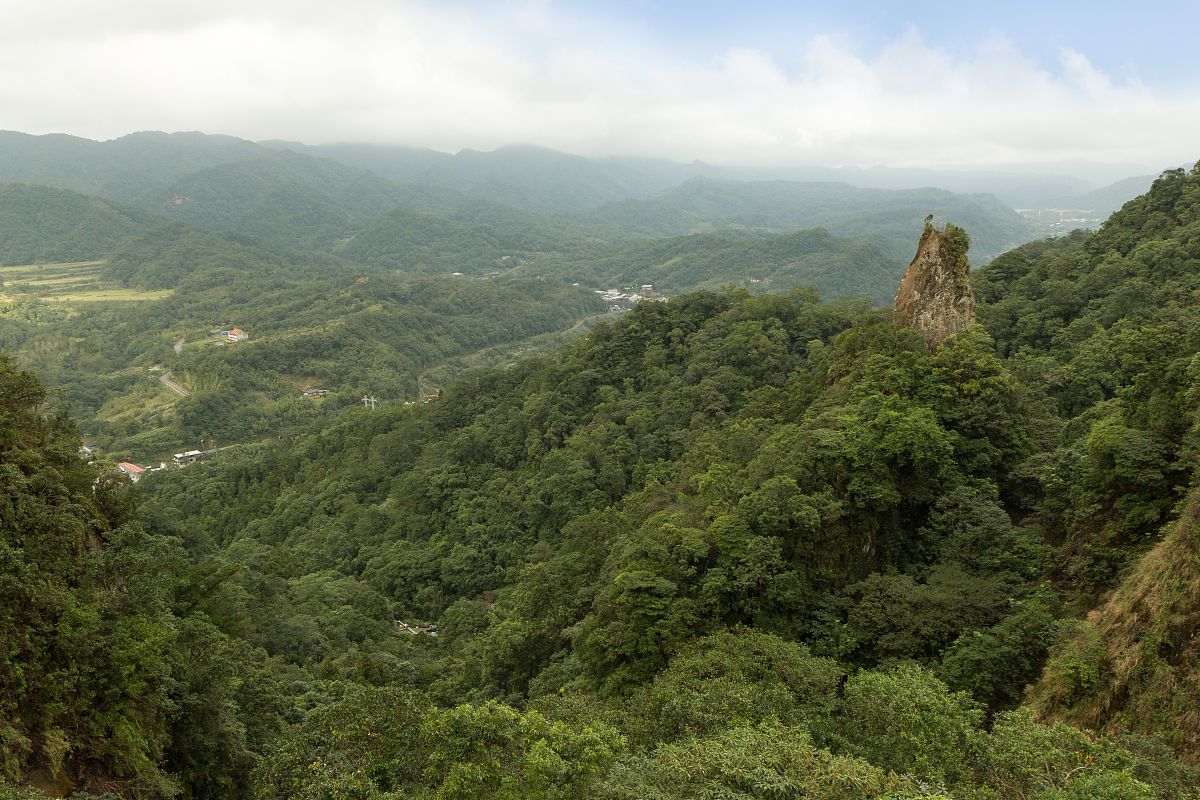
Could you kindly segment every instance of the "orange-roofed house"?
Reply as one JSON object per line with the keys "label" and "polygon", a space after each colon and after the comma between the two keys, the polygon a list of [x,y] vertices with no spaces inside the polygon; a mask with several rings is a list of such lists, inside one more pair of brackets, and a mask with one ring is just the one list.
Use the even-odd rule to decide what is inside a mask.
{"label": "orange-roofed house", "polygon": [[128,462],[120,462],[117,466],[120,471],[129,477],[131,481],[135,482],[139,481],[145,469],[135,464]]}

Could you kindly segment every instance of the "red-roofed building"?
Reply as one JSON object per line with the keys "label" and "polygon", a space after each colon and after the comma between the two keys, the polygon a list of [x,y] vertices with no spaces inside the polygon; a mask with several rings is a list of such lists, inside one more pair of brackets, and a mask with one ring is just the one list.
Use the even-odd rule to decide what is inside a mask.
{"label": "red-roofed building", "polygon": [[120,471],[129,477],[132,482],[137,482],[145,470],[141,467],[135,464],[128,462],[120,462],[117,466]]}

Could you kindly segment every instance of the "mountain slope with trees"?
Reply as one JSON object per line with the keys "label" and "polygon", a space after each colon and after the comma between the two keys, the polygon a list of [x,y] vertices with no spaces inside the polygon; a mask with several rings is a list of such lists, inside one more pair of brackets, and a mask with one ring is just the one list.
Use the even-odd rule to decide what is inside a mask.
{"label": "mountain slope with trees", "polygon": [[775,230],[822,227],[839,236],[872,234],[879,237],[895,255],[907,256],[912,232],[931,211],[940,219],[950,219],[972,231],[977,261],[981,263],[1031,238],[1030,224],[990,195],[958,195],[938,189],[887,190],[858,188],[845,183],[772,181],[748,182],[696,178],[649,198],[612,203],[588,212],[588,218],[653,235],[679,235],[726,227]]}
{"label": "mountain slope with trees", "polygon": [[73,192],[41,186],[18,184],[0,184],[0,266],[101,259],[114,249],[126,238],[145,231],[151,223],[146,214]]}
{"label": "mountain slope with trees", "polygon": [[[75,455],[78,440],[30,374],[0,366],[0,471],[8,482],[3,529],[5,655],[0,667],[0,768],[9,783],[145,798],[657,798],[712,797],[1188,800],[1197,797],[1195,718],[1188,691],[1171,692],[1195,673],[1194,498],[1200,427],[1200,170],[1166,172],[1097,231],[1023,245],[973,272],[979,323],[932,348],[868,300],[823,300],[811,288],[766,295],[728,288],[642,304],[553,353],[464,374],[429,403],[337,408],[212,461],[145,477],[134,492]],[[175,317],[197,326],[225,307],[263,313],[262,345],[190,354],[243,396],[240,374],[314,372],[329,331],[302,330],[339,308],[353,341],[334,349],[324,369],[349,361],[383,380],[413,367],[354,345],[412,332],[392,353],[425,364],[424,342],[468,346],[524,323],[523,297],[550,320],[576,319],[598,303],[589,291],[545,281],[414,281],[327,254],[264,249],[244,237],[210,235],[178,223],[120,247],[105,268],[110,280],[177,291],[144,311],[166,334],[137,358],[168,357]],[[767,263],[780,236],[745,234],[669,242],[672,247],[751,249],[746,262]],[[844,243],[823,232],[782,234],[827,259]],[[68,321],[77,337],[91,325],[83,314]]]}

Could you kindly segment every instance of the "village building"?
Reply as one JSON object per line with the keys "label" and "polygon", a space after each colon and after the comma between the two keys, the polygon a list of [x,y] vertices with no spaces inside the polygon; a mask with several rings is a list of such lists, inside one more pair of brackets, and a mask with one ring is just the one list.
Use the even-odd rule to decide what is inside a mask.
{"label": "village building", "polygon": [[227,337],[229,342],[233,343],[243,341],[248,339],[248,333],[243,330],[239,327],[235,327],[229,331]]}
{"label": "village building", "polygon": [[323,397],[328,394],[329,390],[316,388],[303,389],[303,396],[310,398],[316,398]]}
{"label": "village building", "polygon": [[437,638],[438,634],[438,628],[436,624],[430,623],[422,623],[416,622],[409,624],[401,620],[396,620],[396,625],[399,632],[405,633],[411,635],[426,635]]}
{"label": "village building", "polygon": [[129,462],[119,462],[117,466],[119,471],[128,476],[132,482],[137,482],[141,478],[144,468]]}
{"label": "village building", "polygon": [[181,467],[203,460],[207,455],[204,451],[196,450],[190,450],[182,453],[174,454],[173,461],[175,465]]}

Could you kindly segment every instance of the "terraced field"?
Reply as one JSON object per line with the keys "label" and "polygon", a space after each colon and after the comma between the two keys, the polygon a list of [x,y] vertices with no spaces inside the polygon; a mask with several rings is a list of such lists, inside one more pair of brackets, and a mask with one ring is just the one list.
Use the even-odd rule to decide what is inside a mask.
{"label": "terraced field", "polygon": [[105,281],[102,274],[103,261],[85,261],[0,267],[0,295],[4,301],[10,302],[26,299],[36,299],[49,302],[81,303],[86,302],[121,302],[155,300],[169,295],[171,291],[141,291],[127,288]]}

